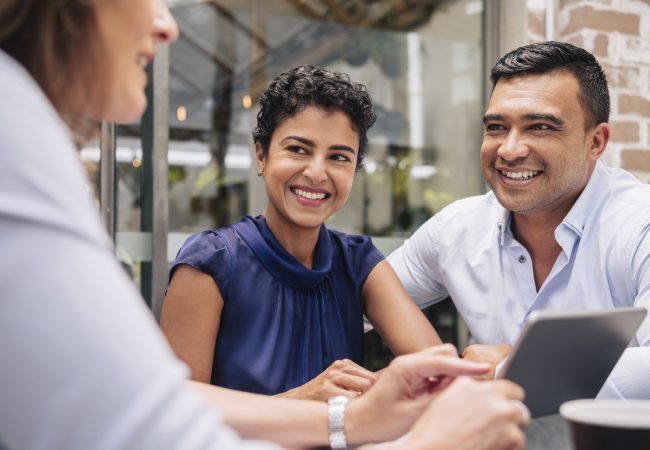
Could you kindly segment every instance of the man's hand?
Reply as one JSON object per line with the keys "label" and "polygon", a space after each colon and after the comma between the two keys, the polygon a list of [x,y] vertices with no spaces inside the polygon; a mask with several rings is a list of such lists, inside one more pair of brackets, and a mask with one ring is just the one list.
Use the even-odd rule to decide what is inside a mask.
{"label": "man's hand", "polygon": [[486,374],[485,378],[490,379],[494,379],[496,366],[507,357],[512,349],[512,346],[507,344],[489,345],[484,345],[477,344],[466,347],[462,354],[462,358],[466,360],[478,362],[484,362],[490,364],[490,370],[488,374]]}
{"label": "man's hand", "polygon": [[426,449],[455,450],[515,450],[524,448],[525,440],[522,428],[530,423],[530,415],[521,402],[524,396],[523,389],[508,380],[484,381],[477,381],[467,377],[461,377],[456,380],[432,402],[414,426],[406,441],[397,447],[412,450]]}
{"label": "man's hand", "polygon": [[347,359],[335,361],[324,371],[316,377],[303,385],[279,395],[281,397],[299,399],[326,401],[331,397],[341,395],[349,397],[356,397],[364,393],[374,385],[378,378],[376,374]]}
{"label": "man's hand", "polygon": [[486,375],[490,365],[458,359],[456,347],[448,344],[431,347],[419,352],[395,358],[383,372],[374,386],[364,395],[348,404],[346,412],[346,431],[349,443],[354,444],[365,442],[381,442],[395,439],[407,432],[423,411],[435,397],[451,383],[455,377],[462,375],[477,376]]}

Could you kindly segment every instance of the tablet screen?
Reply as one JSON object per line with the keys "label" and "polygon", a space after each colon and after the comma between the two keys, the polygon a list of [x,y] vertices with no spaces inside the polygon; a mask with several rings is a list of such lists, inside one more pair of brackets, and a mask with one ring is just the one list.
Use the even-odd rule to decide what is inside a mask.
{"label": "tablet screen", "polygon": [[521,385],[526,391],[525,403],[534,417],[557,413],[561,403],[571,399],[595,397],[631,340],[646,314],[645,308],[621,308],[608,310],[588,311],[539,311],[531,315],[500,375]]}

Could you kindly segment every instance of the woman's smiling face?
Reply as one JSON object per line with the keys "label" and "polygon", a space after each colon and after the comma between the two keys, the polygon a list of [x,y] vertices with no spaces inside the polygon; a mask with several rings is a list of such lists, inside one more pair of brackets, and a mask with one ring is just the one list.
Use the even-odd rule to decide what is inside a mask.
{"label": "woman's smiling face", "polygon": [[323,222],[345,204],[350,194],[355,172],[359,142],[359,137],[347,115],[339,111],[330,111],[314,106],[309,106],[292,116],[282,121],[273,132],[268,151],[265,155],[259,143],[257,145],[257,156],[258,166],[263,173],[265,187],[269,201],[265,214],[267,220],[273,228],[288,227],[311,228],[318,229]]}
{"label": "woman's smiling face", "polygon": [[97,19],[97,27],[103,50],[103,69],[107,71],[105,78],[108,86],[105,86],[106,98],[85,100],[82,113],[92,118],[119,122],[128,122],[136,119],[143,113],[147,102],[144,90],[147,83],[145,67],[153,59],[156,44],[169,43],[178,37],[178,28],[163,0],[98,0],[94,6]]}

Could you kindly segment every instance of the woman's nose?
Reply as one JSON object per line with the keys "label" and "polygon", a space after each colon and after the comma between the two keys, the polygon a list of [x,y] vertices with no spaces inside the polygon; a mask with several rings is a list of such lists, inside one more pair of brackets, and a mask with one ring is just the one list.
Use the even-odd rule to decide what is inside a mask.
{"label": "woman's nose", "polygon": [[154,28],[153,32],[159,43],[170,43],[174,41],[178,38],[179,34],[178,26],[164,0],[152,0],[154,13]]}
{"label": "woman's nose", "polygon": [[310,159],[304,170],[303,174],[308,178],[315,184],[321,183],[327,179],[327,173],[325,161],[322,158],[314,157]]}

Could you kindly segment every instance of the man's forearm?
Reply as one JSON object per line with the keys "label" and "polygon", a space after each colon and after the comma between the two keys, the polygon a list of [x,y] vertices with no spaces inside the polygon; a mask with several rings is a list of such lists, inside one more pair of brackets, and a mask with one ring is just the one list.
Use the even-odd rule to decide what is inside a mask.
{"label": "man's forearm", "polygon": [[650,399],[650,384],[648,381],[648,373],[650,373],[650,347],[634,347],[626,349],[601,390],[597,398],[605,398]]}

